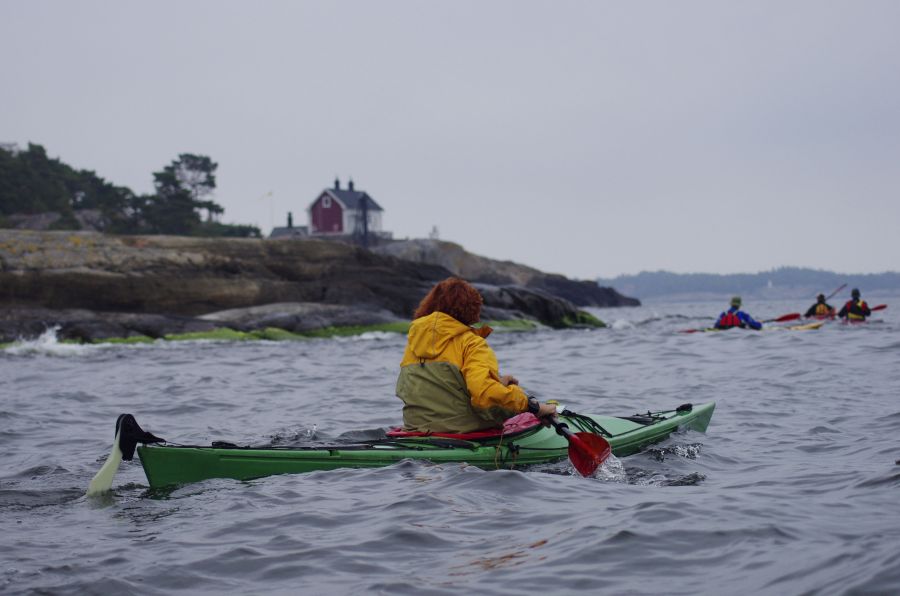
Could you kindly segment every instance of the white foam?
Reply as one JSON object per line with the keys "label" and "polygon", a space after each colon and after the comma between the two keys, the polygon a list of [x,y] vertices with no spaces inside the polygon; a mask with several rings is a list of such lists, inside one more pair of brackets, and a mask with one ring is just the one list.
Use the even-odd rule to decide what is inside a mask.
{"label": "white foam", "polygon": [[605,481],[627,483],[627,475],[621,460],[614,455],[610,454],[608,458],[599,466],[593,475],[593,478]]}
{"label": "white foam", "polygon": [[668,480],[666,476],[660,473],[655,473],[647,478],[643,478],[635,482],[636,485],[643,486],[664,486]]}
{"label": "white foam", "polygon": [[10,346],[5,349],[8,353],[16,355],[45,354],[59,356],[66,356],[82,354],[88,349],[94,348],[97,346],[78,344],[60,343],[57,336],[60,326],[55,326],[48,329],[36,339],[30,340],[22,340],[15,342]]}
{"label": "white foam", "polygon": [[336,336],[335,339],[342,341],[378,341],[395,339],[402,334],[396,332],[376,331],[369,331],[357,335],[347,336]]}
{"label": "white foam", "polygon": [[163,340],[158,340],[150,342],[130,343],[121,343],[103,342],[94,344],[59,341],[58,336],[59,326],[50,327],[38,338],[30,340],[18,340],[4,349],[6,353],[14,355],[44,355],[64,357],[82,356],[106,350],[131,349],[144,349],[162,346],[168,343],[174,344],[178,342],[167,342]]}

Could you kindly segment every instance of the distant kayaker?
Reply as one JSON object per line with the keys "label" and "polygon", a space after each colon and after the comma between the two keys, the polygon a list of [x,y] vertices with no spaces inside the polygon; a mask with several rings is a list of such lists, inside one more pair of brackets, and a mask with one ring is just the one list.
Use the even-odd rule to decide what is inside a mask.
{"label": "distant kayaker", "polygon": [[859,289],[854,288],[851,292],[851,300],[846,303],[839,312],[838,316],[849,321],[865,321],[866,317],[871,316],[871,310],[865,301],[861,299],[861,295]]}
{"label": "distant kayaker", "polygon": [[515,377],[500,374],[496,356],[485,340],[492,329],[485,325],[478,328],[471,327],[480,320],[483,298],[473,286],[459,278],[451,277],[436,284],[419,304],[410,328],[395,392],[403,402],[403,430],[425,432],[461,433],[500,427],[507,418],[528,411],[540,417],[556,414],[555,406],[541,403],[525,394]]}
{"label": "distant kayaker", "polygon": [[742,301],[740,296],[734,296],[731,301],[729,310],[721,313],[715,324],[715,328],[720,329],[727,329],[737,327],[758,330],[762,328],[762,324],[740,309]]}
{"label": "distant kayaker", "polygon": [[826,302],[826,298],[824,294],[819,294],[817,297],[817,302],[810,307],[804,316],[808,318],[813,317],[818,317],[822,318],[827,317],[835,317],[835,309]]}

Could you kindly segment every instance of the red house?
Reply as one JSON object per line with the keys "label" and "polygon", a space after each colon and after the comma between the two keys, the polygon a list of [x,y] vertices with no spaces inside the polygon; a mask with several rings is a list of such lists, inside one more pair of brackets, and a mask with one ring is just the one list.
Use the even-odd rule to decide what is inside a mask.
{"label": "red house", "polygon": [[346,235],[369,234],[377,237],[386,236],[382,229],[381,217],[383,210],[366,192],[354,190],[353,180],[349,181],[347,189],[341,189],[339,179],[335,179],[334,188],[324,189],[308,208],[310,235]]}

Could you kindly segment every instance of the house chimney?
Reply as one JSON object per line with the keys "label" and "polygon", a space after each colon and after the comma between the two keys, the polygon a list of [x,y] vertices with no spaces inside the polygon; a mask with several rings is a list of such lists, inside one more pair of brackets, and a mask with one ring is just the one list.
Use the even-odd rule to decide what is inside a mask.
{"label": "house chimney", "polygon": [[349,191],[354,191],[354,184],[351,178],[348,183],[348,187]]}
{"label": "house chimney", "polygon": [[292,213],[288,211],[287,220],[287,226],[290,230],[293,226]]}
{"label": "house chimney", "polygon": [[336,190],[340,190],[340,187],[339,178],[336,177],[335,180],[334,185],[334,189]]}

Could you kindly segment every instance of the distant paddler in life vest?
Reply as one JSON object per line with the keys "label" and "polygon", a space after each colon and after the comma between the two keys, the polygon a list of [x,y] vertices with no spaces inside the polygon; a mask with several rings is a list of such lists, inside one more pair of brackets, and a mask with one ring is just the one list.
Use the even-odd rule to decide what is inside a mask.
{"label": "distant paddler in life vest", "polygon": [[813,317],[820,318],[833,318],[835,315],[835,309],[826,302],[826,298],[824,294],[819,294],[817,297],[817,302],[808,309],[804,316],[807,318]]}
{"label": "distant paddler in life vest", "polygon": [[865,321],[867,317],[871,315],[871,310],[865,301],[861,299],[861,295],[859,289],[854,288],[851,293],[851,300],[846,303],[838,313],[839,318],[845,319],[849,322],[860,322]]}
{"label": "distant paddler in life vest", "polygon": [[728,329],[737,327],[742,328],[750,328],[756,330],[760,330],[763,325],[741,309],[742,301],[740,296],[734,296],[731,301],[729,310],[721,313],[715,324],[715,329]]}

